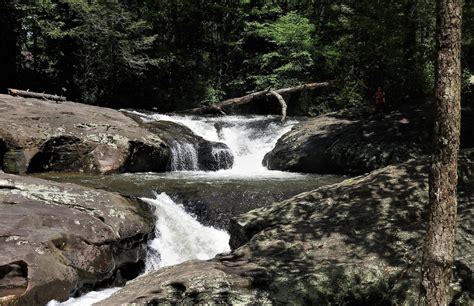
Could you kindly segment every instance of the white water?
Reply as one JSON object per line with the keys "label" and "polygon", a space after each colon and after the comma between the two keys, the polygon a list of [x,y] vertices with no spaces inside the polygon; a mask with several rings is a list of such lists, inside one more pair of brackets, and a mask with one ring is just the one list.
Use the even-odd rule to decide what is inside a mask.
{"label": "white water", "polygon": [[197,150],[193,144],[185,142],[174,141],[171,145],[171,171],[189,170],[194,171],[198,170],[198,159]]}
{"label": "white water", "polygon": [[[172,145],[172,156],[171,166],[175,173],[176,178],[187,177],[203,177],[211,179],[254,179],[277,178],[287,179],[300,178],[301,174],[276,171],[270,171],[261,164],[265,154],[273,149],[277,141],[284,133],[288,132],[297,121],[291,120],[281,125],[277,117],[259,116],[252,117],[230,116],[215,118],[188,116],[170,116],[159,114],[145,114],[134,112],[142,117],[143,121],[154,121],[165,120],[181,124],[189,128],[196,134],[210,141],[217,141],[225,143],[231,150],[234,156],[234,165],[231,169],[211,172],[196,171],[198,167],[196,149],[191,144],[178,142]],[[202,225],[192,216],[186,213],[181,205],[177,204],[165,194],[158,194],[155,199],[144,198],[142,199],[154,207],[157,220],[155,231],[156,238],[149,243],[145,274],[156,269],[192,259],[199,259],[203,260],[213,258],[216,254],[229,251],[229,236],[226,232]],[[91,292],[79,298],[72,298],[62,303],[51,301],[48,306],[66,305],[71,306],[89,306],[106,298],[121,288],[111,288],[106,290]],[[218,156],[222,153],[217,149],[212,153]]]}
{"label": "white water", "polygon": [[247,176],[294,176],[294,174],[285,173],[277,171],[270,171],[262,165],[262,161],[266,153],[272,150],[278,139],[292,128],[298,122],[294,120],[289,120],[283,124],[279,122],[279,118],[275,116],[254,116],[250,117],[238,116],[212,117],[174,115],[172,116],[160,114],[145,114],[133,111],[134,114],[140,115],[145,122],[158,121],[170,121],[181,124],[189,128],[196,134],[210,141],[217,141],[225,143],[231,150],[234,155],[234,165],[231,169],[218,171],[214,173],[205,173],[211,176],[232,176],[236,177]]}
{"label": "white water", "polygon": [[55,300],[50,301],[47,306],[88,306],[98,302],[110,296],[114,293],[120,289],[120,286],[115,288],[110,288],[98,291],[93,291],[86,294],[78,298],[71,298],[64,302],[59,302]]}
{"label": "white water", "polygon": [[[154,213],[157,220],[155,227],[155,239],[149,242],[148,254],[146,260],[145,274],[155,270],[159,268],[177,264],[189,260],[194,259],[205,260],[213,258],[216,254],[230,251],[229,242],[229,235],[224,231],[202,225],[192,216],[186,213],[182,205],[176,204],[166,193],[156,194],[156,199],[144,198],[141,199],[154,207]],[[49,302],[46,306],[88,306],[98,302],[107,298],[121,288],[111,288],[103,290],[90,292],[78,298],[72,298],[62,303],[54,300]]]}
{"label": "white water", "polygon": [[146,270],[151,271],[163,267],[176,264],[193,259],[205,260],[213,258],[216,254],[224,252],[230,251],[229,242],[229,235],[224,231],[202,225],[192,216],[185,212],[183,206],[176,204],[166,193],[160,193],[155,199],[143,198],[141,199],[155,208],[155,215],[158,220],[156,225],[155,232],[156,238],[149,243],[150,252],[146,264]]}

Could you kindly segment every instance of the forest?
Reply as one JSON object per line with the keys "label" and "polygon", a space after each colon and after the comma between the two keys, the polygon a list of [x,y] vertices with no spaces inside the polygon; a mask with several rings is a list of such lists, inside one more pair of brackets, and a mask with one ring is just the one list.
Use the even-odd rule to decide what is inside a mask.
{"label": "forest", "polygon": [[[116,108],[130,107],[163,111],[174,111],[214,103],[260,90],[280,88],[314,82],[335,80],[337,85],[330,88],[293,94],[290,98],[290,113],[296,115],[315,115],[337,109],[370,104],[377,86],[383,86],[389,104],[412,103],[430,96],[434,87],[435,29],[435,1],[408,0],[394,1],[387,0],[293,1],[238,1],[84,0],[2,0],[0,6],[0,90],[14,88],[65,95],[69,100]],[[463,105],[472,105],[473,95],[468,81],[474,70],[474,0],[465,0],[462,55],[463,87]]]}
{"label": "forest", "polygon": [[474,305],[474,0],[94,0],[0,0],[0,306],[182,305]]}

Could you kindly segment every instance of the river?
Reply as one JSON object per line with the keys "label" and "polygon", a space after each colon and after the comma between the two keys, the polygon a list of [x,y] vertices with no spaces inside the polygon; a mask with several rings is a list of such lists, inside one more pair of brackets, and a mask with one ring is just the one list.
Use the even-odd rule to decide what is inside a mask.
{"label": "river", "polygon": [[[282,125],[277,116],[239,116],[211,117],[166,115],[133,111],[134,115],[138,115],[145,121],[170,121],[181,124],[189,128],[196,134],[208,140],[223,142],[229,147],[234,156],[234,163],[231,169],[208,172],[199,170],[196,148],[190,143],[177,142],[171,145],[172,159],[170,172],[160,173],[141,173],[108,175],[64,174],[45,173],[38,176],[50,179],[77,183],[82,185],[119,192],[127,196],[139,197],[153,207],[156,219],[155,232],[156,238],[149,242],[145,273],[191,259],[209,259],[220,253],[229,251],[229,236],[226,231],[230,217],[292,196],[306,190],[310,190],[323,185],[342,181],[342,176],[311,175],[268,170],[262,163],[264,157],[275,145],[279,137],[291,129],[299,120],[291,118]],[[118,288],[109,288],[104,290],[90,292],[82,297],[72,298],[62,303],[52,301],[47,305],[91,305],[113,294]]]}

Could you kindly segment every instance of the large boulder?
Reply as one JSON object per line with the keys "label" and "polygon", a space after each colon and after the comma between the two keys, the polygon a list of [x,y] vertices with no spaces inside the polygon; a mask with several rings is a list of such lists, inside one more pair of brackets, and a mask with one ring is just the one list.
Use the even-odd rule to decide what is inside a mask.
{"label": "large boulder", "polygon": [[349,110],[319,116],[296,125],[293,129],[279,139],[274,149],[265,156],[264,163],[269,169],[310,173],[333,173],[356,174],[366,173],[384,166],[407,161],[429,152],[431,130],[431,114],[426,106],[406,107],[400,110],[384,114],[373,114]]}
{"label": "large boulder", "polygon": [[28,172],[59,171],[90,172],[97,173],[152,171],[165,171],[170,159],[170,148],[164,141],[155,134],[140,127],[138,123],[116,110],[77,103],[69,102],[57,103],[35,99],[29,99],[0,95],[0,166],[5,172],[20,174]]}
{"label": "large boulder", "polygon": [[[196,135],[192,130],[187,127],[180,124],[168,121],[155,121],[151,122],[142,122],[140,126],[154,133],[164,140],[169,144],[171,151],[171,160],[169,166],[170,170],[196,170],[213,171],[232,168],[234,160],[234,157],[229,147],[225,143],[209,141],[200,136]],[[131,118],[137,118],[136,115]]]}
{"label": "large boulder", "polygon": [[109,284],[123,284],[125,280],[136,277],[143,267],[146,254],[146,246],[154,227],[154,220],[147,204],[126,199],[117,194],[78,186],[71,184],[56,183],[36,178],[18,176],[0,172],[0,305],[45,305],[50,299],[64,300],[78,292]]}
{"label": "large boulder", "polygon": [[[430,103],[419,105],[410,105],[400,106],[398,110],[389,112],[385,114],[375,114],[361,110],[348,110],[319,116],[300,123],[279,139],[274,149],[265,156],[263,163],[268,169],[309,173],[362,174],[391,164],[395,164],[407,161],[429,153],[431,149],[432,117],[432,107]],[[474,127],[472,119],[474,112],[464,111],[462,129],[462,146],[466,148],[473,147],[473,136]]]}
{"label": "large boulder", "polygon": [[[116,305],[124,303],[140,303],[231,304],[235,303],[254,304],[267,303],[300,305],[304,304],[321,305],[351,304],[356,305],[413,305],[417,303],[420,280],[420,263],[427,216],[428,188],[427,159],[396,165],[389,166],[365,175],[303,193],[285,201],[251,211],[233,220],[231,231],[232,253],[219,255],[214,259],[204,262],[192,261],[157,271],[128,283],[124,288],[98,304],[103,305]],[[463,174],[459,186],[459,222],[457,236],[455,271],[450,294],[457,303],[469,305],[472,301],[474,256],[473,240],[474,216],[474,150],[464,152],[461,158],[460,170]]]}

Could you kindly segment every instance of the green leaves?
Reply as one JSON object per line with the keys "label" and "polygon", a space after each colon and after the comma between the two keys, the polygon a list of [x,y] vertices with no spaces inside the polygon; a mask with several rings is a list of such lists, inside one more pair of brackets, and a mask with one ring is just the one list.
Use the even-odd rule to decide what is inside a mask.
{"label": "green leaves", "polygon": [[275,20],[270,20],[263,22],[255,21],[246,23],[244,35],[244,41],[253,41],[257,42],[257,52],[247,62],[247,74],[246,78],[252,82],[251,88],[262,89],[272,87],[280,87],[298,84],[307,79],[310,70],[313,63],[312,56],[314,49],[314,43],[313,34],[315,29],[313,24],[306,18],[293,11],[291,11]]}
{"label": "green leaves", "polygon": [[274,23],[268,23],[261,26],[257,27],[256,33],[274,43],[278,46],[284,48],[294,48],[301,47],[304,49],[312,48],[313,42],[310,35],[314,32],[314,26],[308,19],[303,17],[295,12],[290,12],[281,17]]}
{"label": "green leaves", "polygon": [[[295,101],[288,104],[299,103],[314,113],[364,103],[370,103],[376,86],[383,85],[388,100],[394,101],[431,94],[434,82],[434,1],[391,0],[296,1],[175,1],[69,0],[42,0],[36,1],[4,0],[5,9],[0,11],[0,23],[1,29],[0,62],[13,86],[60,93],[65,87],[67,98],[118,107],[159,107],[162,111],[190,108],[202,103],[207,104],[261,89],[284,87],[315,81],[339,79],[341,86],[330,92],[320,90],[295,96]],[[473,0],[466,0],[463,37],[463,67],[474,72]]]}

